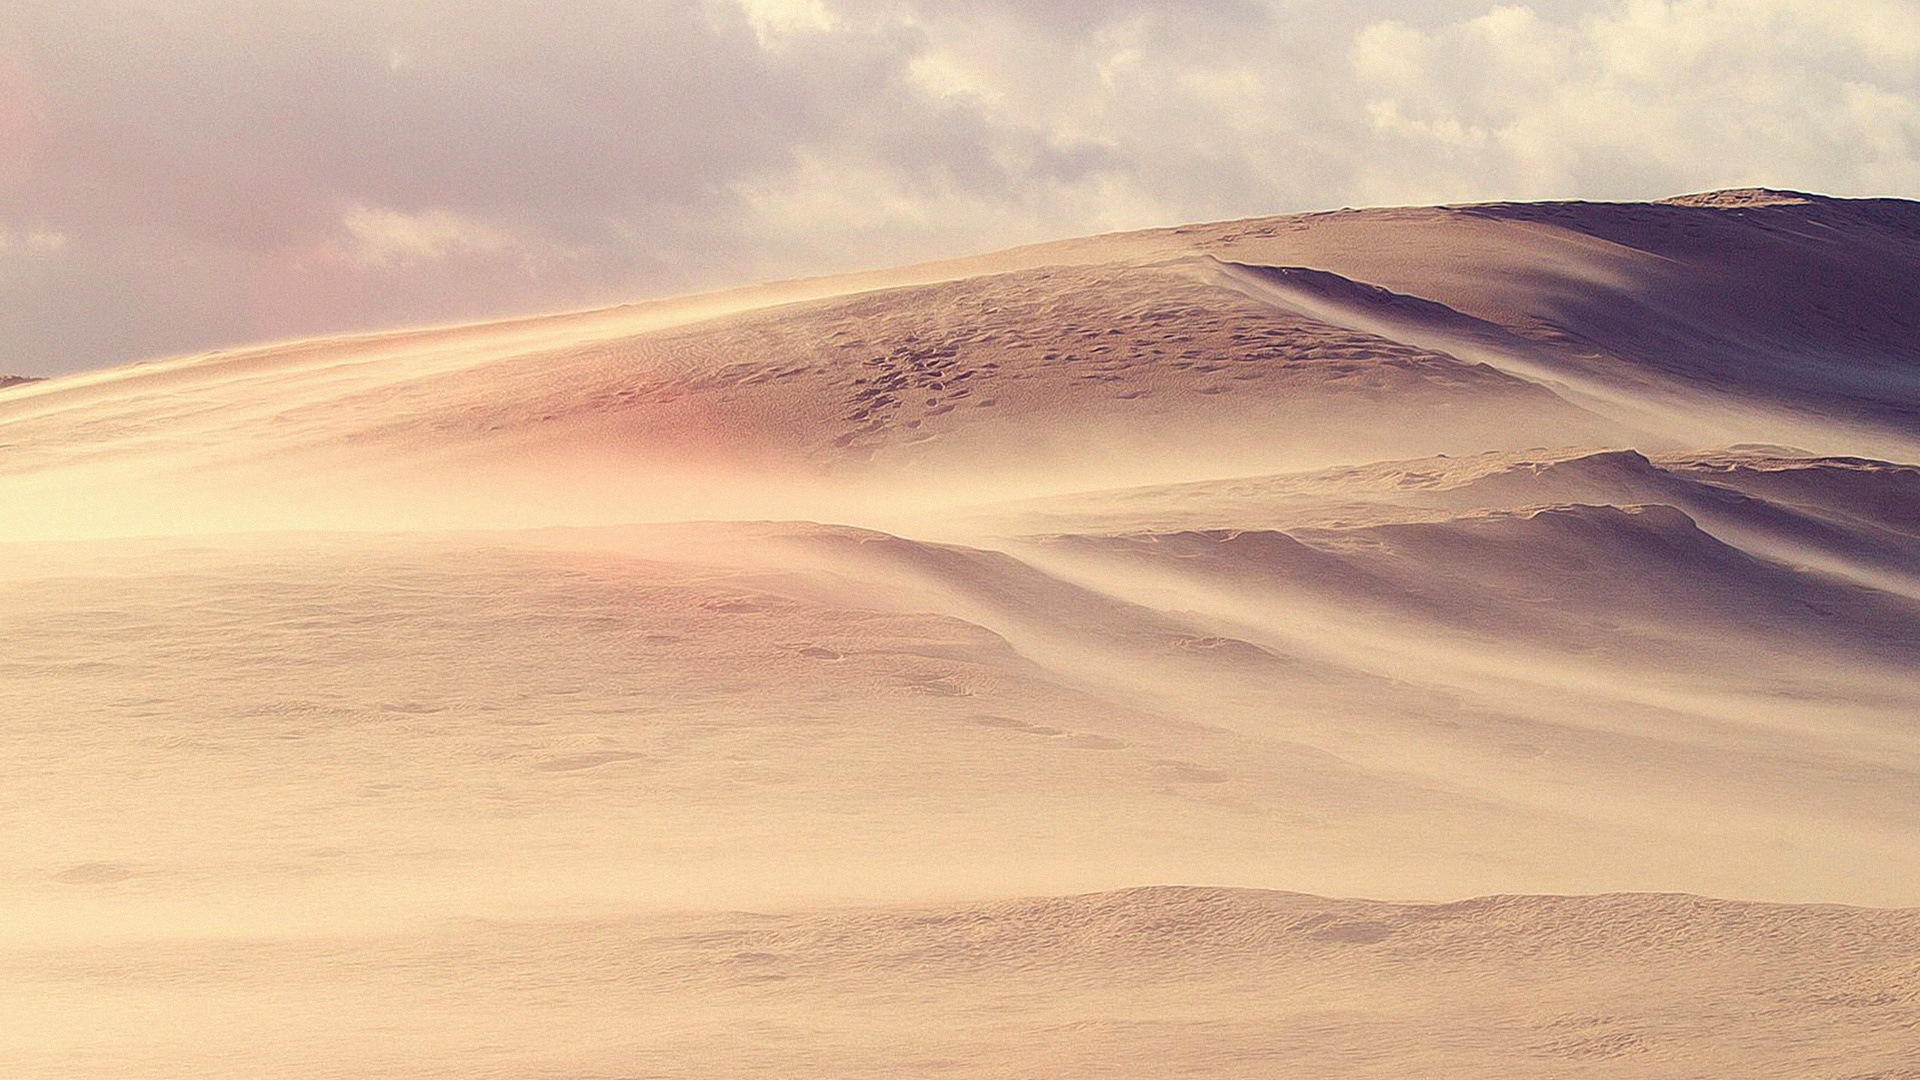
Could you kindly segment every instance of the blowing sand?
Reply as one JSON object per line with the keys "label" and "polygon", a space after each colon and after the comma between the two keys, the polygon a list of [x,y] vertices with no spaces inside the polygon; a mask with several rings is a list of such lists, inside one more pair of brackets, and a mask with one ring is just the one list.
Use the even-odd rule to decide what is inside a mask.
{"label": "blowing sand", "polygon": [[900,271],[537,320],[279,345],[0,388],[0,740],[10,772],[0,796],[0,1071],[17,1077],[1264,1076],[1908,1077],[1920,1066],[1920,569],[1920,345],[1920,205],[1739,191],[1638,205],[1548,204],[1343,212],[1103,237]]}

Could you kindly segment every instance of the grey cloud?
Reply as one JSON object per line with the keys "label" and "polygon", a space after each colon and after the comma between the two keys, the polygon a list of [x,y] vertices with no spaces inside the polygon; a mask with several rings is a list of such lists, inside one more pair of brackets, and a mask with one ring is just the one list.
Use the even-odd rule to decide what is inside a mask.
{"label": "grey cloud", "polygon": [[328,19],[182,19],[130,13],[97,29],[65,16],[46,21],[30,64],[48,73],[47,94],[58,134],[38,197],[104,184],[111,200],[99,208],[117,218],[161,222],[232,244],[284,244],[325,226],[341,198],[403,207],[454,206],[482,213],[513,211],[556,222],[622,199],[692,203],[710,195],[718,177],[778,166],[791,140],[818,135],[827,102],[796,95],[743,26],[713,26],[698,3],[665,5],[578,5],[556,26],[535,9],[488,5],[485,19],[451,5],[438,9],[444,22],[388,18],[351,25]]}

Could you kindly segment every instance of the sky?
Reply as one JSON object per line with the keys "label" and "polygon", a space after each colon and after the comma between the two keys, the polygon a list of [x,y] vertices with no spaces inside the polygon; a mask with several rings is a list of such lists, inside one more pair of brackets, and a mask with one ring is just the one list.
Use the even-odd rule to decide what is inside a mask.
{"label": "sky", "polygon": [[0,373],[53,374],[258,341],[576,308],[986,251],[1037,240],[1161,225],[1350,206],[1547,198],[1644,199],[1725,187],[1768,186],[1846,195],[1920,197],[1920,0],[1542,0],[1533,4],[1362,0],[568,0],[9,0],[0,11]]}

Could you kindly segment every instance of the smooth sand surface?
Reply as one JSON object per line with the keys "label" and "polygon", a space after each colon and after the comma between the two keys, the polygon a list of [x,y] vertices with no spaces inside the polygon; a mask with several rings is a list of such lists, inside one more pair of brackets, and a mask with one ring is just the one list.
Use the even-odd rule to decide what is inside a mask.
{"label": "smooth sand surface", "polygon": [[0,1073],[24,1078],[934,1076],[1920,1077],[1920,315],[1920,204],[1746,191],[1632,205],[1521,204],[1304,215],[1063,242],[946,264],[540,319],[274,345],[0,388],[0,1017]]}

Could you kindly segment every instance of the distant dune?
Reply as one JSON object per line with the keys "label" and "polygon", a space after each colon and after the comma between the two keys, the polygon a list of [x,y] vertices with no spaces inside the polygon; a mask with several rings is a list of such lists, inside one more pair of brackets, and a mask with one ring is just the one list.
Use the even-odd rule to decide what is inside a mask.
{"label": "distant dune", "polygon": [[[1913,203],[1743,193],[1651,204],[1523,204],[1343,212],[1191,227],[1052,244],[959,263],[494,325],[356,337],[177,359],[39,383],[0,402],[4,427],[45,533],[159,531],[207,527],[584,523],[700,516],[854,516],[874,488],[903,489],[908,500],[946,506],[959,488],[986,497],[1248,475],[1375,460],[1541,447],[1632,447],[1647,453],[1765,442],[1894,461],[1915,460],[1914,282],[1920,273],[1920,209]],[[316,487],[349,475],[354,493],[374,481],[403,495],[316,506]],[[59,505],[103,473],[152,498]],[[863,482],[847,513],[816,513],[853,479]]]}
{"label": "distant dune", "polygon": [[1920,995],[1920,204],[1747,189],[1640,204],[1551,203],[1340,211],[1085,238],[939,264],[544,318],[263,346],[0,387],[0,738],[8,748],[0,906],[0,1070],[17,1077],[659,1076],[1913,1076]]}

